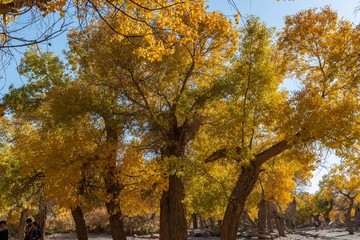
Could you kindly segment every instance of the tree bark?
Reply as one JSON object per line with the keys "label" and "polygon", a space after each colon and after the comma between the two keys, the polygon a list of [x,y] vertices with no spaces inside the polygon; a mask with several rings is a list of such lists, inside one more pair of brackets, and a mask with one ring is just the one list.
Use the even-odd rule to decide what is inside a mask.
{"label": "tree bark", "polygon": [[258,219],[258,234],[263,235],[267,234],[266,233],[266,225],[267,215],[266,206],[266,202],[264,198],[262,198],[259,204]]}
{"label": "tree bark", "polygon": [[267,200],[266,204],[267,208],[267,228],[269,233],[273,233],[274,231],[272,222],[273,216],[273,215],[271,211],[271,205]]}
{"label": "tree bark", "polygon": [[22,209],[19,222],[18,237],[20,239],[24,239],[24,232],[26,224],[25,222],[29,214],[29,209]]}
{"label": "tree bark", "polygon": [[345,219],[347,227],[348,230],[350,235],[354,235],[355,233],[354,226],[354,222],[352,220],[351,213],[353,208],[354,202],[354,198],[348,198],[349,200],[349,206],[346,211],[345,214]]}
{"label": "tree bark", "polygon": [[[290,147],[287,140],[282,140],[269,148],[260,153],[256,155],[254,160],[250,161],[248,165],[243,166],[240,175],[229,199],[223,220],[222,227],[221,240],[234,240],[236,239],[238,224],[233,224],[238,222],[240,216],[244,210],[246,200],[249,195],[253,189],[260,173],[262,164],[281,153]],[[217,159],[212,159],[213,161]]]}
{"label": "tree bark", "polygon": [[246,200],[248,196],[251,192],[258,178],[260,171],[260,166],[256,165],[252,162],[248,165],[243,167],[241,173],[229,199],[223,220],[221,228],[222,232],[221,233],[221,240],[236,240],[239,219],[244,210]]}
{"label": "tree bark", "polygon": [[80,240],[88,240],[88,236],[86,224],[83,212],[80,206],[78,206],[76,207],[71,209],[71,212],[75,223],[76,229],[77,239]]}
{"label": "tree bark", "polygon": [[[160,202],[160,240],[187,240],[187,226],[185,208],[183,201],[185,196],[183,179],[174,173],[169,176],[169,186],[167,191],[164,191]],[[178,121],[175,113],[175,109],[174,107],[168,119],[170,127],[167,134],[164,135],[165,142],[167,143],[161,150],[161,157],[168,158],[174,157],[180,159],[185,157],[186,153],[185,154],[186,147],[190,140],[194,138],[201,125],[201,119],[196,113],[190,118],[186,119],[182,125],[178,127]],[[169,171],[173,170],[177,171],[179,169],[172,169],[170,167]]]}
{"label": "tree bark", "polygon": [[42,239],[45,239],[46,228],[46,224],[48,208],[47,204],[44,202],[43,197],[44,196],[40,196],[39,198],[39,202],[38,213],[35,217],[35,221],[37,222],[39,227],[40,227],[42,236]]}
{"label": "tree bark", "polygon": [[110,123],[107,121],[105,121],[105,127],[107,135],[106,140],[111,150],[108,151],[107,161],[108,165],[106,174],[105,178],[106,190],[107,193],[110,198],[105,204],[109,215],[109,219],[111,231],[112,236],[113,240],[126,240],[126,236],[123,223],[123,219],[122,212],[120,206],[120,202],[119,197],[122,190],[123,186],[119,181],[118,175],[120,170],[117,164],[118,145],[119,135],[116,129],[112,128]]}
{"label": "tree bark", "polygon": [[288,204],[288,206],[286,210],[286,218],[287,226],[292,232],[295,228],[296,212],[297,203],[295,198],[294,197],[292,202]]}
{"label": "tree bark", "polygon": [[111,199],[106,205],[107,211],[109,215],[109,220],[111,231],[112,239],[115,240],[126,240],[126,235],[124,229],[123,218],[122,213],[119,206],[119,202],[115,199]]}
{"label": "tree bark", "polygon": [[184,186],[182,180],[176,175],[169,175],[169,189],[163,192],[160,204],[161,211],[160,212],[160,240],[187,240],[187,228],[185,214],[185,207],[183,203],[184,196]]}
{"label": "tree bark", "polygon": [[354,217],[355,228],[359,228],[360,226],[360,204],[359,202],[355,208],[355,219]]}
{"label": "tree bark", "polygon": [[271,207],[270,208],[274,218],[275,219],[275,223],[278,231],[279,236],[283,236],[283,237],[287,236],[285,234],[284,224],[283,219],[279,213],[275,204],[271,202],[267,202],[269,203]]}

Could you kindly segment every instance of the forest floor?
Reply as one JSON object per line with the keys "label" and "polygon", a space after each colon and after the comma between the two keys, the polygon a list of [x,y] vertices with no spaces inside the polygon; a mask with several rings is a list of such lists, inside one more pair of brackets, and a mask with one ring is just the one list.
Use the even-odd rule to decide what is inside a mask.
{"label": "forest floor", "polygon": [[[345,228],[326,228],[322,230],[317,231],[313,228],[297,228],[293,234],[287,234],[287,237],[279,237],[273,239],[284,240],[304,240],[308,239],[331,240],[360,240],[360,230],[356,230],[355,235],[349,235]],[[66,234],[54,234],[46,237],[51,240],[77,240],[75,233],[68,233]],[[112,238],[110,235],[105,233],[101,234],[89,233],[89,240],[111,240]],[[158,235],[155,234],[154,236],[147,235],[145,236],[130,236],[126,238],[129,240],[146,240],[158,239]],[[218,240],[218,237],[208,237],[204,238],[198,237],[192,237],[188,240]],[[244,238],[236,238],[239,239],[246,239]],[[256,237],[251,239],[257,239]]]}

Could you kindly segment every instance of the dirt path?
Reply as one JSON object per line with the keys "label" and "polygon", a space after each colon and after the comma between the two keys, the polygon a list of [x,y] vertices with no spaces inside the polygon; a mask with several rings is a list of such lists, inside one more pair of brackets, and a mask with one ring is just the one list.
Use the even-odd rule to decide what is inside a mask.
{"label": "dirt path", "polygon": [[[317,231],[313,228],[301,228],[296,230],[294,234],[289,234],[285,237],[275,238],[281,240],[309,240],[313,239],[324,240],[360,240],[360,230],[356,231],[354,235],[349,235],[346,229],[341,228],[327,229]],[[47,239],[52,240],[76,240],[76,233],[69,233],[67,234],[54,234],[47,237]],[[107,234],[99,234],[89,233],[89,240],[110,240],[112,239],[111,235]],[[158,235],[152,236],[148,235],[146,236],[130,236],[126,238],[129,240],[158,240]],[[197,237],[193,237],[188,240],[219,240],[219,238],[215,237],[201,238]],[[237,238],[240,239],[245,239],[243,238]]]}

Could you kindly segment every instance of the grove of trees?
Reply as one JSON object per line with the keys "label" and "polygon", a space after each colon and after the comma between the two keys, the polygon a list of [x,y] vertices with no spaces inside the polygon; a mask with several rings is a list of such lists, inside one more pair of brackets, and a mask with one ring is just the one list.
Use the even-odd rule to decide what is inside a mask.
{"label": "grove of trees", "polygon": [[[187,240],[189,222],[193,221],[194,227],[208,219],[211,230],[219,234],[222,240],[235,240],[240,228],[249,223],[262,238],[273,231],[273,221],[280,235],[284,235],[298,224],[309,224],[322,218],[326,222],[344,222],[352,235],[360,222],[359,188],[360,86],[360,27],[340,17],[329,7],[305,10],[286,18],[284,28],[277,32],[263,23],[258,17],[249,16],[241,27],[219,12],[208,12],[205,0],[186,1],[125,1],[82,1],[73,3],[78,11],[70,11],[86,22],[84,26],[68,33],[69,50],[62,57],[42,50],[35,45],[25,52],[17,71],[27,80],[20,88],[11,87],[2,100],[4,111],[0,120],[1,131],[0,192],[0,215],[18,227],[21,238],[24,218],[34,216],[46,233],[47,222],[59,215],[67,213],[72,215],[78,239],[88,240],[86,215],[98,209],[105,209],[113,239],[126,240],[126,219],[135,216],[149,216],[159,219],[160,240]],[[63,17],[67,1],[5,1],[0,4],[0,13],[10,21],[15,21],[23,9],[35,7],[44,13],[58,11]],[[297,186],[308,183],[312,173],[329,150],[341,159],[321,181],[320,190],[314,195],[298,191]],[[3,31],[0,49],[11,47],[11,32]],[[298,90],[290,92],[283,85],[288,78],[300,86]],[[15,39],[30,45],[40,42]],[[213,226],[219,220],[217,232]]]}

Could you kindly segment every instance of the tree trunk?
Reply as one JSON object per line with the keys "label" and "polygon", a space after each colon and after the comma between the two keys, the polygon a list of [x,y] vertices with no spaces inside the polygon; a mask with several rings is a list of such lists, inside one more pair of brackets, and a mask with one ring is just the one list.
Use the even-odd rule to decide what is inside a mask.
{"label": "tree trunk", "polygon": [[351,213],[353,208],[354,202],[354,198],[348,198],[349,200],[349,206],[345,213],[345,219],[347,227],[348,230],[350,235],[354,235],[355,232],[354,227],[354,222],[352,220]]}
{"label": "tree trunk", "polygon": [[274,231],[272,222],[273,216],[272,212],[271,211],[271,205],[268,201],[266,202],[267,208],[267,228],[269,233],[273,233]]}
{"label": "tree trunk", "polygon": [[185,214],[185,207],[183,203],[184,196],[184,186],[182,180],[176,175],[169,175],[169,189],[163,192],[160,204],[160,240],[187,240],[187,228]]}
{"label": "tree trunk", "polygon": [[46,225],[47,214],[48,208],[46,203],[44,202],[43,197],[44,196],[40,196],[39,201],[39,206],[38,213],[35,217],[35,221],[37,222],[39,227],[40,227],[42,235],[42,239],[45,239]]}
{"label": "tree trunk", "polygon": [[252,162],[248,165],[243,167],[240,175],[229,199],[223,220],[221,228],[222,232],[221,233],[221,240],[236,240],[239,219],[244,210],[246,199],[253,189],[256,182],[258,178],[260,171],[260,166],[256,165]]}
{"label": "tree trunk", "polygon": [[357,204],[357,205],[355,209],[355,216],[354,221],[355,227],[357,230],[360,226],[360,204]]}
{"label": "tree trunk", "polygon": [[[163,192],[160,203],[160,240],[187,240],[187,227],[185,207],[183,203],[185,196],[183,179],[174,173],[169,175],[169,180],[168,190]],[[170,126],[169,133],[164,137],[168,143],[168,144],[161,148],[161,156],[165,158],[176,158],[181,159],[185,157],[185,151],[188,143],[195,135],[198,131],[199,127],[198,120],[196,120],[192,123],[185,121],[183,126],[178,126],[178,123],[175,112],[170,113],[169,122]],[[170,167],[168,171],[176,171],[179,169],[173,169]]]}
{"label": "tree trunk", "polygon": [[88,240],[88,237],[86,225],[84,217],[83,212],[80,206],[78,206],[76,207],[71,209],[71,212],[75,223],[76,229],[77,239],[80,240]]}
{"label": "tree trunk", "polygon": [[279,236],[287,237],[286,236],[284,226],[283,220],[281,216],[278,214],[277,214],[273,217],[275,218],[276,228],[277,226]]}
{"label": "tree trunk", "polygon": [[19,223],[18,238],[20,239],[24,239],[24,232],[26,224],[25,222],[29,214],[29,209],[22,209],[20,217]]}
{"label": "tree trunk", "polygon": [[198,213],[193,213],[192,215],[193,229],[198,229],[197,214]]}
{"label": "tree trunk", "polygon": [[118,176],[119,176],[120,171],[117,160],[118,150],[118,145],[119,135],[116,129],[112,128],[110,123],[105,120],[105,127],[107,135],[106,138],[107,143],[109,144],[110,150],[107,151],[107,162],[108,164],[105,179],[106,192],[110,198],[106,203],[107,213],[108,211],[111,231],[112,236],[113,240],[126,240],[126,236],[123,223],[123,218],[120,206],[120,194],[123,188]]}
{"label": "tree trunk", "polygon": [[126,240],[126,235],[124,230],[123,219],[122,213],[119,206],[119,202],[113,199],[109,201],[111,202],[106,203],[106,205],[107,211],[109,215],[109,220],[111,231],[112,239],[115,240]]}
{"label": "tree trunk", "polygon": [[[223,220],[222,227],[221,240],[234,240],[236,239],[238,224],[233,224],[238,222],[240,216],[244,210],[245,203],[249,195],[253,189],[256,182],[260,173],[262,164],[281,153],[290,147],[287,140],[283,140],[279,142],[271,146],[271,147],[256,155],[254,160],[250,161],[248,165],[242,167],[242,170],[235,186],[230,197],[225,213]],[[214,157],[211,161],[217,160]]]}
{"label": "tree trunk", "polygon": [[287,226],[292,232],[295,228],[296,212],[297,203],[295,198],[294,197],[292,202],[288,204],[288,206],[286,210],[286,216]]}
{"label": "tree trunk", "polygon": [[267,215],[266,206],[266,202],[263,197],[260,202],[258,208],[259,206],[258,217],[258,226],[257,224],[258,230],[258,234],[263,235],[267,234],[266,233],[266,225]]}
{"label": "tree trunk", "polygon": [[286,236],[285,233],[283,217],[280,214],[277,209],[277,207],[273,202],[269,201],[268,202],[269,206],[270,206],[269,208],[274,218],[275,222],[278,232],[279,236]]}
{"label": "tree trunk", "polygon": [[[255,229],[257,226],[257,225],[253,219],[252,220],[248,212],[245,210],[242,215],[242,218],[244,222],[248,223],[251,227],[251,228]],[[240,222],[241,218],[239,221],[240,224],[241,220]]]}

